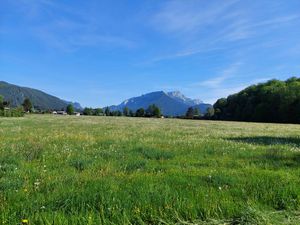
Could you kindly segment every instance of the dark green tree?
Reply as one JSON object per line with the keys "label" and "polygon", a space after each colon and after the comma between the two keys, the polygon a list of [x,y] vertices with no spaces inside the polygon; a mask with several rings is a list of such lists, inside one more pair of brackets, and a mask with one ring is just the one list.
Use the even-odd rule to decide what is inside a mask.
{"label": "dark green tree", "polygon": [[148,117],[157,117],[157,118],[161,117],[161,111],[159,107],[154,104],[151,105],[150,104],[145,113],[145,115]]}
{"label": "dark green tree", "polygon": [[85,109],[84,107],[83,114],[84,115],[90,116],[94,115],[94,110],[91,108],[86,107]]}
{"label": "dark green tree", "polygon": [[74,108],[72,104],[69,104],[66,109],[67,114],[69,115],[73,115],[74,113]]}
{"label": "dark green tree", "polygon": [[22,105],[25,112],[32,112],[32,107],[33,109],[32,104],[29,98],[25,98],[25,99]]}
{"label": "dark green tree", "polygon": [[185,116],[187,117],[185,118],[192,119],[193,119],[195,114],[194,112],[194,108],[193,107],[189,107],[187,111]]}
{"label": "dark green tree", "polygon": [[113,116],[122,116],[122,112],[119,110],[115,110],[117,111],[110,111],[110,114],[108,115]]}
{"label": "dark green tree", "polygon": [[145,110],[142,108],[140,108],[136,111],[135,116],[138,117],[144,117],[145,115]]}
{"label": "dark green tree", "polygon": [[194,114],[195,116],[199,116],[200,114],[200,110],[198,108],[194,108]]}
{"label": "dark green tree", "polygon": [[4,100],[3,96],[0,95],[0,110],[3,110],[4,108],[3,100]]}
{"label": "dark green tree", "polygon": [[214,115],[215,111],[214,108],[210,107],[209,108],[208,107],[204,117],[208,119],[212,119]]}
{"label": "dark green tree", "polygon": [[111,114],[109,107],[106,107],[105,110],[105,114],[106,116],[110,116]]}
{"label": "dark green tree", "polygon": [[93,115],[98,116],[102,116],[103,114],[103,110],[101,108],[97,108],[93,110]]}
{"label": "dark green tree", "polygon": [[124,117],[125,116],[129,116],[130,115],[129,112],[129,108],[128,107],[124,107],[123,112]]}
{"label": "dark green tree", "polygon": [[226,116],[226,112],[227,100],[226,98],[222,98],[218,100],[217,101],[213,106],[215,111],[215,118],[218,119],[224,119]]}
{"label": "dark green tree", "polygon": [[134,113],[130,108],[129,112],[129,116],[132,117],[134,116]]}
{"label": "dark green tree", "polygon": [[162,116],[161,111],[159,107],[155,106],[153,112],[153,117],[160,118]]}

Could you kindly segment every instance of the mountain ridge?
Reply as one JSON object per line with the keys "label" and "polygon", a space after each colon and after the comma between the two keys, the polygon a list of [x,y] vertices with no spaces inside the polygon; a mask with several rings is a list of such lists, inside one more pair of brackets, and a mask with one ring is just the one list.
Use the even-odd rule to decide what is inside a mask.
{"label": "mountain ridge", "polygon": [[[212,105],[203,103],[201,100],[188,98],[179,91],[168,92],[160,91],[156,91],[148,93],[139,96],[130,98],[124,101],[117,105],[108,106],[112,112],[117,110],[122,111],[126,107],[134,111],[140,108],[147,109],[149,105],[154,104],[158,106],[161,110],[163,115],[168,116],[178,116],[185,115],[186,111],[190,107],[198,108],[200,112],[204,114],[208,108],[213,106]],[[68,104],[72,104],[76,110],[83,110],[79,103],[63,100],[55,96],[46,93],[40,90],[27,87],[23,87],[9,83],[4,81],[0,81],[0,95],[2,95],[6,101],[10,102],[10,105],[13,107],[21,106],[25,98],[29,98],[33,105],[36,110],[59,110],[66,109]]]}
{"label": "mountain ridge", "polygon": [[68,104],[72,104],[77,110],[81,110],[82,108],[80,104],[76,102],[72,102],[64,100],[37,89],[26,87],[24,87],[9,83],[4,81],[0,81],[0,95],[2,95],[6,101],[10,102],[11,107],[16,107],[21,106],[25,98],[29,98],[31,101],[35,109],[42,110],[59,110],[64,109],[66,108]]}
{"label": "mountain ridge", "polygon": [[149,105],[154,104],[158,106],[161,110],[163,115],[170,116],[179,116],[184,115],[189,107],[194,107],[199,109],[202,113],[206,113],[207,108],[212,107],[210,104],[204,104],[201,100],[188,98],[178,91],[170,92],[158,91],[154,91],[156,92],[151,92],[137,97],[133,97],[126,100],[117,105],[107,106],[113,111],[118,110],[122,111],[126,107],[134,111],[140,108],[146,109]]}

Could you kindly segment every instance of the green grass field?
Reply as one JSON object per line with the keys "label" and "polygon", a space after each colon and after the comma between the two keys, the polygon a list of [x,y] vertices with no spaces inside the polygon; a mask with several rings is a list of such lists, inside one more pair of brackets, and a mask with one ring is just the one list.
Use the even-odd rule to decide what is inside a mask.
{"label": "green grass field", "polygon": [[161,119],[156,119],[113,117],[73,117],[32,115],[21,118],[0,118],[0,224],[12,225],[21,223],[22,219],[27,219],[30,224],[67,224],[71,225],[82,224],[237,224],[300,224],[300,125],[269,124]]}

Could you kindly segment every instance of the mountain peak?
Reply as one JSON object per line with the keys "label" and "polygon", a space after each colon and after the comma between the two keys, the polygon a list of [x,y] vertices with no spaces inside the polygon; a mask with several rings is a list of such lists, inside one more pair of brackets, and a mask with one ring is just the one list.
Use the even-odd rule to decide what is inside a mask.
{"label": "mountain peak", "polygon": [[174,91],[166,93],[170,96],[184,97],[186,97],[179,91]]}
{"label": "mountain peak", "polygon": [[146,93],[148,94],[144,94],[141,96],[150,95],[163,95],[167,94],[163,91],[153,91],[155,92]]}
{"label": "mountain peak", "polygon": [[201,112],[205,112],[210,105],[204,104],[199,100],[194,100],[186,97],[179,91],[168,92],[160,91],[154,91],[156,92],[151,92],[140,96],[131,98],[124,101],[118,105],[110,106],[110,110],[118,110],[122,111],[126,107],[134,111],[138,109],[138,108],[142,108],[146,109],[149,105],[154,104],[161,108],[163,114],[173,116],[184,115],[188,107],[194,106],[200,108]]}
{"label": "mountain peak", "polygon": [[167,95],[172,98],[183,103],[191,106],[196,105],[203,103],[201,100],[197,99],[193,99],[189,98],[184,95],[179,91],[174,91],[172,92],[168,92]]}

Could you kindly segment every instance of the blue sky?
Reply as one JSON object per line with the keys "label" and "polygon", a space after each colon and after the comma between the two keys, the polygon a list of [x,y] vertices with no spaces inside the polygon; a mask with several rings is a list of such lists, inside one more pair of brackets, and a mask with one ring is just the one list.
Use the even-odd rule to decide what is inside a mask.
{"label": "blue sky", "polygon": [[212,104],[217,99],[238,91],[251,84],[261,82],[272,78],[285,79],[291,76],[299,76],[300,66],[300,0],[178,0],[167,1],[141,0],[87,0],[0,0],[0,79],[15,84],[37,88],[67,100],[77,101],[86,106],[104,106],[119,103],[127,98],[158,90],[170,91],[179,90],[189,97],[197,98]]}

